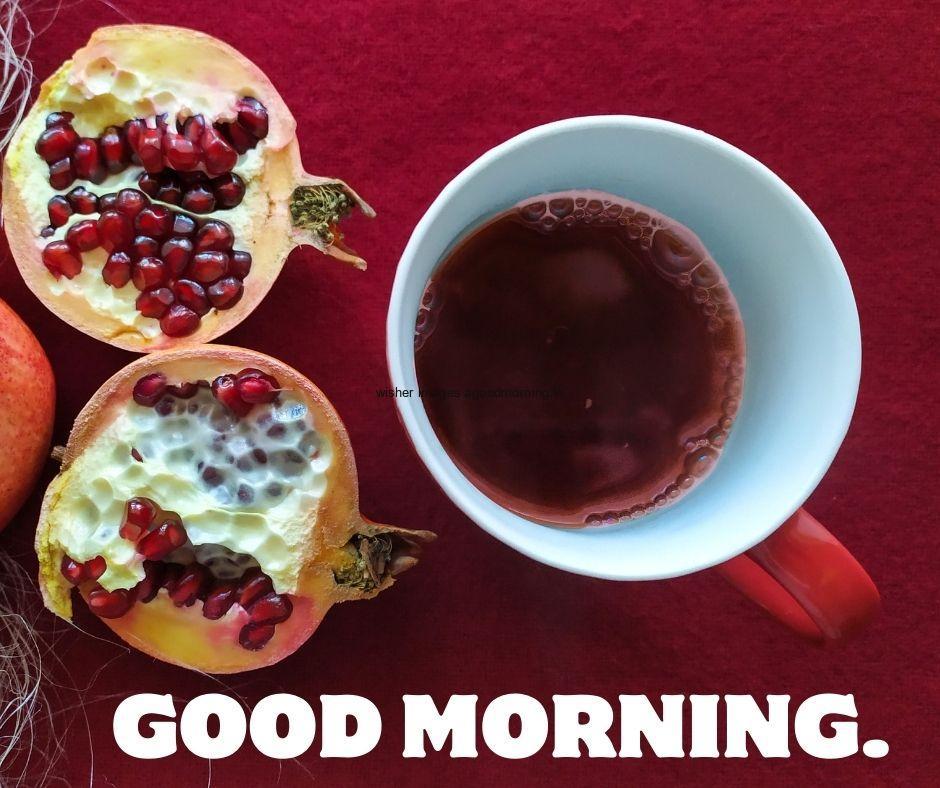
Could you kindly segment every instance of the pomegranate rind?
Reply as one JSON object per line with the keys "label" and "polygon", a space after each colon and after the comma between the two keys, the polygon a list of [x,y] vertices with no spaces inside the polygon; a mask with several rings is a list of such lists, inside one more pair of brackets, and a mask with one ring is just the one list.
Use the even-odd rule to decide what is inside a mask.
{"label": "pomegranate rind", "polygon": [[0,475],[0,530],[2,530],[21,507],[32,490],[47,458],[52,434],[55,409],[55,382],[51,366],[40,344],[27,326],[7,304],[0,299],[0,443],[3,447],[5,469]]}
{"label": "pomegranate rind", "polygon": [[[289,202],[296,186],[339,186],[369,217],[375,213],[341,180],[309,175],[303,171],[296,134],[296,122],[282,98],[263,72],[234,48],[206,34],[177,27],[153,25],[121,25],[97,29],[87,44],[43,83],[38,98],[11,141],[3,169],[3,213],[7,236],[15,261],[27,285],[48,308],[74,327],[102,341],[135,352],[147,352],[211,340],[237,325],[254,310],[272,286],[293,247],[305,244],[361,268],[366,264],[336,241],[292,225]],[[33,148],[50,111],[74,111],[74,126],[81,135],[96,136],[108,125],[163,112],[202,112],[217,119],[234,120],[236,101],[248,91],[268,108],[270,124],[268,136],[235,167],[248,186],[241,206],[217,215],[235,226],[237,249],[250,252],[254,261],[240,302],[231,309],[210,311],[193,334],[174,338],[161,333],[155,320],[138,317],[128,308],[120,318],[107,309],[106,296],[94,307],[80,289],[54,279],[41,262],[41,252],[48,241],[39,234],[47,222],[47,201],[56,193],[48,183],[48,167]],[[93,191],[104,194],[113,184],[110,180]]]}
{"label": "pomegranate rind", "polygon": [[48,609],[67,620],[72,616],[71,586],[59,570],[63,555],[62,530],[69,527],[62,515],[62,503],[72,485],[87,485],[90,480],[77,473],[82,455],[132,401],[133,385],[143,376],[160,371],[172,382],[208,379],[221,372],[254,367],[274,377],[282,387],[300,395],[316,425],[317,432],[330,442],[333,457],[326,472],[326,486],[315,507],[293,526],[297,570],[276,591],[290,594],[295,608],[290,620],[278,625],[274,639],[259,652],[248,652],[237,645],[237,630],[232,642],[238,651],[218,648],[219,629],[232,624],[232,612],[216,623],[201,617],[201,604],[194,607],[198,616],[189,614],[171,625],[170,614],[180,612],[162,594],[151,603],[135,605],[130,613],[118,619],[103,619],[106,624],[132,646],[165,661],[212,673],[234,672],[269,665],[287,655],[308,639],[333,603],[373,597],[395,582],[390,574],[369,590],[337,583],[335,572],[348,558],[348,544],[355,535],[399,534],[417,543],[435,538],[430,532],[400,529],[371,522],[359,513],[358,484],[353,452],[343,422],[321,391],[302,374],[280,361],[256,352],[228,346],[213,345],[161,351],[138,359],[105,382],[78,415],[63,454],[61,470],[46,491],[36,535],[40,587]]}
{"label": "pomegranate rind", "polygon": [[[187,668],[217,674],[227,674],[254,670],[274,664],[293,653],[312,635],[333,603],[328,587],[324,586],[319,596],[309,587],[306,596],[296,597],[292,617],[276,626],[274,637],[259,651],[249,651],[239,645],[239,632],[249,619],[248,613],[234,605],[222,619],[213,621],[203,617],[201,602],[189,607],[176,608],[164,589],[148,604],[135,604],[127,614],[117,619],[101,619],[119,637],[134,648],[158,659]],[[87,590],[83,587],[82,596],[87,599]]]}

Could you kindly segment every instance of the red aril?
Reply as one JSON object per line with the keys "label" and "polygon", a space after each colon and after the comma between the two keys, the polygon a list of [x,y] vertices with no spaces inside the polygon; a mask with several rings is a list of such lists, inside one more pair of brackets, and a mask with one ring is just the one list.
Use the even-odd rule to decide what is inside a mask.
{"label": "red aril", "polygon": [[56,196],[50,199],[47,208],[51,226],[55,228],[62,226],[66,223],[74,211],[69,201],[64,196]]}
{"label": "red aril", "polygon": [[203,284],[207,284],[215,281],[226,274],[228,265],[228,257],[224,252],[214,251],[204,251],[196,253],[193,257],[187,273],[193,279]]}
{"label": "red aril", "polygon": [[173,290],[177,301],[200,316],[204,315],[209,311],[211,307],[204,288],[197,282],[191,280],[181,279],[175,283]]}
{"label": "red aril", "polygon": [[160,251],[160,255],[168,267],[170,279],[176,279],[182,275],[191,261],[193,253],[193,243],[187,237],[174,237],[164,243]]}
{"label": "red aril", "polygon": [[192,335],[198,329],[200,322],[200,316],[190,308],[182,304],[174,304],[160,321],[160,326],[163,333],[170,337],[184,337]]}
{"label": "red aril", "polygon": [[109,285],[115,288],[122,288],[131,280],[132,264],[131,258],[126,252],[113,252],[108,258],[102,269],[102,278]]}
{"label": "red aril", "polygon": [[72,153],[75,175],[78,179],[87,180],[99,185],[104,179],[107,173],[101,157],[97,139],[83,138],[76,144]]}
{"label": "red aril", "polygon": [[100,137],[99,146],[102,160],[107,171],[113,174],[119,173],[126,169],[130,161],[130,149],[122,130],[115,126],[108,126]]}
{"label": "red aril", "polygon": [[174,302],[174,296],[173,291],[166,287],[158,287],[141,293],[136,300],[136,308],[145,316],[159,319],[165,315],[169,308]]}
{"label": "red aril", "polygon": [[66,157],[50,165],[49,172],[49,183],[52,188],[58,190],[63,190],[69,187],[75,179],[75,175],[71,158]]}
{"label": "red aril", "polygon": [[217,309],[221,310],[230,309],[236,305],[240,300],[243,294],[243,286],[241,280],[231,276],[220,279],[209,286],[206,292],[211,305]]}
{"label": "red aril", "polygon": [[132,245],[134,238],[134,229],[132,219],[117,210],[109,210],[101,213],[97,223],[97,231],[100,243],[108,252],[123,251],[127,249]]}
{"label": "red aril", "polygon": [[86,215],[96,213],[99,209],[99,202],[96,196],[83,187],[76,187],[66,195],[66,199],[71,207],[76,213]]}
{"label": "red aril", "polygon": [[72,129],[71,125],[57,124],[42,132],[36,142],[35,149],[37,154],[50,165],[67,157],[71,154],[79,140],[78,134]]}
{"label": "red aril", "polygon": [[71,248],[77,252],[89,251],[99,246],[99,236],[97,223],[92,220],[82,220],[70,226],[66,233],[66,240]]}
{"label": "red aril", "polygon": [[135,219],[135,226],[138,232],[155,239],[161,239],[169,235],[173,227],[173,216],[167,207],[159,205],[152,205],[142,209]]}
{"label": "red aril", "polygon": [[132,281],[135,287],[141,291],[147,290],[163,284],[167,281],[167,271],[165,263],[157,257],[144,257],[133,264],[132,271]]}

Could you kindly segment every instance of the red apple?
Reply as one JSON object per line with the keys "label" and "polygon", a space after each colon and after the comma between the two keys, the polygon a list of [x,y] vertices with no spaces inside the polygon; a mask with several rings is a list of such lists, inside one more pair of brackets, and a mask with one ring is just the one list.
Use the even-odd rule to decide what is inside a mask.
{"label": "red apple", "polygon": [[7,304],[0,300],[0,448],[3,452],[3,460],[0,464],[0,531],[10,521],[32,490],[47,458],[52,433],[55,405],[55,388],[53,372],[41,346],[30,330]]}

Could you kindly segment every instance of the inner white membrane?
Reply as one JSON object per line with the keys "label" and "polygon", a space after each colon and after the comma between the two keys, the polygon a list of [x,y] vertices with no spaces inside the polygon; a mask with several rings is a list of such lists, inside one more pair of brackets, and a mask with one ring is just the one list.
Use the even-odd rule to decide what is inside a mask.
{"label": "inner white membrane", "polygon": [[65,553],[81,562],[100,554],[107,560],[107,570],[98,582],[108,590],[131,587],[144,577],[143,562],[133,543],[118,535],[128,498],[145,497],[181,516],[190,542],[165,560],[186,563],[194,556],[220,578],[237,577],[246,566],[258,564],[270,576],[277,592],[289,592],[297,586],[297,552],[310,525],[307,519],[327,488],[326,473],[334,456],[330,442],[317,431],[305,403],[286,391],[272,405],[256,405],[247,416],[239,418],[214,398],[204,386],[190,399],[166,397],[151,408],[131,402],[68,469],[73,482],[65,486],[53,512],[52,533],[57,533]]}

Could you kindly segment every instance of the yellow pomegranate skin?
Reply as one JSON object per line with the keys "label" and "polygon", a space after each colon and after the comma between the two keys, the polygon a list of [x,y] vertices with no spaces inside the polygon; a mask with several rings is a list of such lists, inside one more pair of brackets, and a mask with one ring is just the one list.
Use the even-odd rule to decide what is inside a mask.
{"label": "yellow pomegranate skin", "polygon": [[22,320],[4,301],[0,300],[0,444],[4,453],[3,469],[0,473],[0,531],[8,524],[33,489],[47,457],[52,433],[55,408],[55,382],[50,364],[39,342]]}

